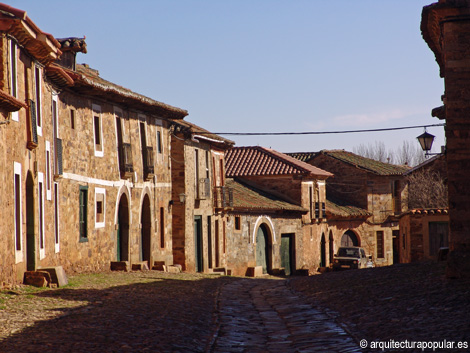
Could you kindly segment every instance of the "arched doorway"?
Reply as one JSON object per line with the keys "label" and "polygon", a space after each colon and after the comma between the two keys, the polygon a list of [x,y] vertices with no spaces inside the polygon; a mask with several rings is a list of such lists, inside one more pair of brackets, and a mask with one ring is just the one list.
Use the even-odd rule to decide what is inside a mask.
{"label": "arched doorway", "polygon": [[330,264],[333,263],[334,257],[334,241],[332,232],[330,230],[329,237],[329,262]]}
{"label": "arched doorway", "polygon": [[148,263],[148,267],[151,268],[151,219],[150,200],[148,195],[146,194],[143,201],[142,205],[141,216],[141,242],[140,255],[141,261],[145,261]]}
{"label": "arched doorway", "polygon": [[26,208],[27,230],[27,237],[26,235],[27,243],[26,251],[27,255],[27,270],[32,271],[36,270],[36,252],[35,231],[35,227],[34,198],[35,194],[34,189],[34,182],[33,177],[31,172],[29,171],[27,175],[26,184]]}
{"label": "arched doorway", "polygon": [[354,232],[350,230],[347,230],[343,235],[341,239],[341,246],[343,247],[356,246],[360,246],[360,242],[359,242],[358,238]]}
{"label": "arched doorway", "polygon": [[268,229],[265,224],[261,224],[258,229],[256,239],[256,266],[262,266],[263,270],[263,273],[268,273],[270,269],[269,264],[270,255],[269,248],[269,236]]}
{"label": "arched doorway", "polygon": [[321,244],[320,253],[320,267],[326,267],[326,245],[325,236],[323,232],[322,234],[321,241],[320,246]]}
{"label": "arched doorway", "polygon": [[118,211],[117,223],[118,227],[117,232],[117,261],[129,261],[129,204],[128,199],[126,194],[122,194],[119,202]]}

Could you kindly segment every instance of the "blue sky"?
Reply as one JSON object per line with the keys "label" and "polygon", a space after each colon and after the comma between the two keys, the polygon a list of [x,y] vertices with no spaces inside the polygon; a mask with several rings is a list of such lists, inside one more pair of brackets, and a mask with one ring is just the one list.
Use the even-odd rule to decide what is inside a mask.
{"label": "blue sky", "polygon": [[[444,87],[434,56],[420,35],[421,8],[433,0],[222,0],[152,0],[144,1],[102,0],[60,1],[15,0],[6,2],[11,6],[27,11],[29,17],[43,30],[59,38],[73,36],[87,38],[88,54],[79,54],[77,61],[97,69],[102,77],[154,99],[188,110],[188,120],[214,132],[294,132],[369,129],[442,123],[431,115],[431,110],[440,105]],[[415,142],[423,128],[393,132],[367,133],[337,135],[241,137],[227,136],[239,145],[259,145],[285,152],[316,151],[323,149],[344,149],[352,151],[357,145],[383,141],[389,149],[399,148],[405,140]],[[437,137],[434,150],[444,143],[443,127],[427,129]]]}

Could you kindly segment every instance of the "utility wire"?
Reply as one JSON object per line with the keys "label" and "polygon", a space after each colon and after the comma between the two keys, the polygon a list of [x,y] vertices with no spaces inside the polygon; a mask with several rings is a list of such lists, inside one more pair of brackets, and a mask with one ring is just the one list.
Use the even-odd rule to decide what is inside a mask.
{"label": "utility wire", "polygon": [[359,133],[389,131],[410,129],[434,127],[445,126],[445,123],[439,124],[424,125],[414,126],[400,127],[386,128],[372,129],[356,130],[334,131],[321,131],[299,132],[198,132],[198,134],[234,135],[241,136],[252,136],[283,135],[309,135],[332,134]]}

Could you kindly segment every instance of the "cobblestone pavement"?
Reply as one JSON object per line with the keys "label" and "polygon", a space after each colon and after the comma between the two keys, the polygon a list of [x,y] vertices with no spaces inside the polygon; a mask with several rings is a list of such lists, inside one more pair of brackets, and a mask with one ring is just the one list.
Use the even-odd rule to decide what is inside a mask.
{"label": "cobblestone pavement", "polygon": [[220,292],[218,329],[211,348],[211,352],[280,352],[362,352],[359,347],[341,326],[334,322],[334,320],[322,311],[305,302],[303,298],[286,286],[286,280],[262,279],[263,280],[242,279],[225,285]]}
{"label": "cobblestone pavement", "polygon": [[[282,279],[271,277],[258,279],[214,276],[187,273],[173,274],[156,271],[123,273],[101,273],[70,277],[70,285],[64,288],[40,290],[25,286],[0,290],[0,353],[19,352],[89,353],[106,352],[214,352],[361,352],[356,342],[364,339],[370,344],[363,352],[382,352],[382,349],[372,349],[370,343],[374,341],[450,341],[470,343],[470,280],[449,280],[444,277],[444,263],[422,263],[353,271],[329,273],[307,277],[293,277]],[[422,352],[422,349],[384,349],[388,352]],[[468,345],[466,349],[437,349],[436,352],[469,352]]]}

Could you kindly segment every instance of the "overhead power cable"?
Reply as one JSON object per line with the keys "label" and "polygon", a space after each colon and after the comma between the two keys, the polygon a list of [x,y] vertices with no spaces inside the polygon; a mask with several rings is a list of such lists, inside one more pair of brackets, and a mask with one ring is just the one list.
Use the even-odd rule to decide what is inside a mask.
{"label": "overhead power cable", "polygon": [[333,131],[321,131],[299,132],[198,132],[198,134],[207,134],[226,135],[249,136],[287,135],[310,135],[333,134],[360,133],[375,132],[389,131],[422,128],[426,128],[444,126],[446,125],[442,122],[441,124],[421,125],[415,126],[397,127],[387,128],[371,129],[355,130]]}

